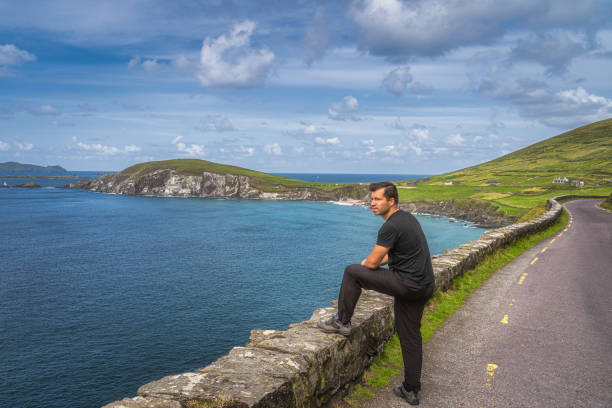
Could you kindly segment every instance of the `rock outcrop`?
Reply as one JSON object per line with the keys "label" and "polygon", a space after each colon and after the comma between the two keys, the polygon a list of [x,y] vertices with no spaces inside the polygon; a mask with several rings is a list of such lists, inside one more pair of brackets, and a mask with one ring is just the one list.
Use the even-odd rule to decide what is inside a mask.
{"label": "rock outcrop", "polygon": [[24,184],[21,184],[13,186],[13,187],[18,188],[41,188],[41,186],[36,183],[32,181]]}
{"label": "rock outcrop", "polygon": [[262,187],[256,187],[250,176],[231,174],[222,174],[211,172],[203,172],[197,175],[178,174],[174,169],[160,169],[132,178],[126,177],[120,173],[104,175],[96,179],[73,183],[63,186],[67,188],[80,188],[95,192],[111,193],[116,194],[161,196],[170,197],[216,197],[258,199],[302,200],[365,200],[368,196],[369,192],[366,185],[347,185],[332,189],[326,189],[308,186],[292,187],[281,185],[272,185],[264,191]]}
{"label": "rock outcrop", "polygon": [[488,228],[496,228],[506,226],[512,224],[515,219],[506,217],[497,211],[499,210],[493,206],[471,200],[464,200],[460,203],[455,200],[442,200],[430,202],[423,201],[409,202],[400,202],[399,207],[413,213],[438,215],[474,222],[477,227]]}

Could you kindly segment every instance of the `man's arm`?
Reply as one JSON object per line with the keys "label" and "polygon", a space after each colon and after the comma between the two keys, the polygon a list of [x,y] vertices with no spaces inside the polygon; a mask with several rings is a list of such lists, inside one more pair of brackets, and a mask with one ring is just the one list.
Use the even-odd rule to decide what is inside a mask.
{"label": "man's arm", "polygon": [[384,247],[376,244],[370,255],[360,263],[364,266],[370,269],[376,269],[388,262],[388,254],[389,248]]}

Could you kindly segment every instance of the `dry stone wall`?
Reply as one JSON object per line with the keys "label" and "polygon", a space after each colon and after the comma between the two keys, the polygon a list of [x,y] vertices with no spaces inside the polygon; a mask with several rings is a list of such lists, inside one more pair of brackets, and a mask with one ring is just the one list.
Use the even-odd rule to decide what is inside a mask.
{"label": "dry stone wall", "polygon": [[[337,394],[346,392],[373,361],[394,332],[392,298],[372,291],[365,291],[360,299],[352,321],[354,331],[346,338],[337,334],[325,334],[316,328],[316,321],[329,317],[336,312],[335,300],[330,307],[317,309],[308,321],[292,324],[286,331],[266,330],[252,330],[250,342],[245,346],[237,347],[205,368],[192,372],[169,376],[140,387],[137,396],[108,404],[103,408],[187,408],[199,406],[252,408],[277,407],[319,407],[327,403]],[[448,289],[453,279],[473,267],[487,255],[525,236],[542,230],[553,224],[562,213],[562,207],[556,199],[572,198],[565,196],[548,200],[546,213],[536,219],[486,232],[479,239],[432,257],[437,289],[443,291]]]}

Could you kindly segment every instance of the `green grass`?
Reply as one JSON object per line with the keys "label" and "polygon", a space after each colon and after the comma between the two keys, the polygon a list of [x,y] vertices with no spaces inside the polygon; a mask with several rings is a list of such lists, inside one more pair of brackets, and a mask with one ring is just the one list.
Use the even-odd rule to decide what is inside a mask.
{"label": "green grass", "polygon": [[601,206],[602,207],[608,209],[608,210],[612,211],[612,200],[605,200],[600,204]]}
{"label": "green grass", "polygon": [[[478,287],[496,271],[541,241],[559,232],[566,226],[569,217],[565,211],[554,224],[545,230],[518,240],[509,246],[499,250],[488,256],[476,267],[466,272],[460,277],[455,278],[450,288],[445,292],[437,292],[428,303],[424,311],[421,330],[424,343],[432,338],[437,328],[442,326],[447,318],[454,314],[457,309],[461,307],[472,291]],[[354,408],[360,406],[364,399],[375,397],[377,388],[387,386],[393,376],[401,373],[403,367],[400,344],[396,333],[385,347],[381,354],[364,374],[358,389],[345,398],[345,402]]]}
{"label": "green grass", "polygon": [[[467,200],[479,205],[478,201],[487,201],[506,217],[516,219],[523,216],[536,206],[545,203],[548,198],[565,194],[596,195],[609,195],[612,191],[612,119],[607,119],[556,136],[483,164],[444,174],[430,177],[411,187],[400,189],[400,200],[413,201]],[[566,177],[571,180],[576,179],[586,182],[584,187],[571,187],[569,183],[553,184],[552,180],[556,177]],[[490,185],[489,181],[498,181],[500,185]],[[453,185],[445,185],[450,181]]]}

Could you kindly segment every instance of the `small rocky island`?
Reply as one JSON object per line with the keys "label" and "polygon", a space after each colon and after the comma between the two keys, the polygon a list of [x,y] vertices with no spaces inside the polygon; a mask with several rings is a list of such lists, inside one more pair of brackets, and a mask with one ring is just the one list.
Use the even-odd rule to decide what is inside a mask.
{"label": "small rocky island", "polygon": [[163,161],[142,163],[130,167],[118,173],[104,175],[96,179],[67,184],[65,188],[80,188],[95,192],[132,195],[142,195],[172,197],[204,197],[297,200],[333,201],[348,200],[366,200],[369,194],[368,185],[362,184],[311,183],[237,167],[224,165],[197,159],[178,159]]}

